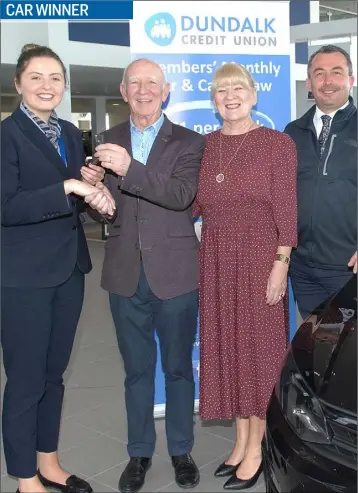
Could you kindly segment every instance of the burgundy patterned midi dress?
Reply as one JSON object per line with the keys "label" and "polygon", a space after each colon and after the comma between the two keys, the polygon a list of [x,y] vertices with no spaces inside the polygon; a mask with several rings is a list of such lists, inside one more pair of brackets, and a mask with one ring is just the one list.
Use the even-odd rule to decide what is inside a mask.
{"label": "burgundy patterned midi dress", "polygon": [[[200,260],[200,412],[202,419],[231,419],[238,416],[256,416],[264,420],[268,403],[288,341],[288,328],[287,297],[274,306],[267,306],[265,297],[268,280],[278,246],[296,246],[297,237],[296,188],[296,170],[297,164],[295,144],[286,134],[260,126],[246,135],[224,135],[217,131],[208,135],[201,168],[198,192],[194,208],[194,215],[202,215],[203,220],[201,237]],[[219,184],[215,178],[221,172],[225,179]],[[242,145],[232,162],[228,165],[241,143]],[[220,164],[220,138],[222,160]]]}

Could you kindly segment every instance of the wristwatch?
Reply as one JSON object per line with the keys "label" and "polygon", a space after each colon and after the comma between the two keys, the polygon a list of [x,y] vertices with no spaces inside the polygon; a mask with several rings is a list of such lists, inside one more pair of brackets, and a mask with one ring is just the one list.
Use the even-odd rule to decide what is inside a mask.
{"label": "wristwatch", "polygon": [[290,263],[290,257],[287,256],[282,254],[276,254],[275,257],[275,261],[280,261],[285,263],[288,264]]}

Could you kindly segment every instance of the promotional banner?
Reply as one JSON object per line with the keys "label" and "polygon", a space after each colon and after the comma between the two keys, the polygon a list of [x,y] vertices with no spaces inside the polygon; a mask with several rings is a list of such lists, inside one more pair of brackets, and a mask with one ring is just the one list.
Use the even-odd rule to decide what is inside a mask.
{"label": "promotional banner", "polygon": [[[160,65],[171,87],[170,95],[163,109],[170,120],[202,134],[206,134],[219,129],[221,125],[210,96],[211,83],[215,70],[224,63],[235,62],[242,64],[253,76],[256,83],[258,102],[252,113],[253,120],[261,125],[282,131],[291,118],[290,85],[290,72],[289,1],[223,1],[219,2],[179,1],[164,2],[160,1],[133,1],[133,20],[130,24],[130,38],[132,59],[145,58],[152,59]],[[158,361],[156,381],[155,416],[163,415],[165,411],[165,386],[160,361]],[[198,398],[198,380],[200,371],[199,354],[199,329],[193,356],[193,364],[196,381],[196,398]],[[291,326],[295,327],[295,312],[293,308],[290,317]]]}

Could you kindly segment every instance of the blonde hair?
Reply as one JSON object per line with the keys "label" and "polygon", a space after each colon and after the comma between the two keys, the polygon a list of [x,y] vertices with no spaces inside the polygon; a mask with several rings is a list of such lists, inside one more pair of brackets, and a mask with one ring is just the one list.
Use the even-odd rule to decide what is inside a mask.
{"label": "blonde hair", "polygon": [[239,64],[235,63],[226,63],[216,70],[213,79],[211,89],[211,93],[213,97],[219,87],[224,87],[236,85],[242,84],[241,85],[248,89],[255,89],[255,82],[252,76],[248,70],[243,66]]}

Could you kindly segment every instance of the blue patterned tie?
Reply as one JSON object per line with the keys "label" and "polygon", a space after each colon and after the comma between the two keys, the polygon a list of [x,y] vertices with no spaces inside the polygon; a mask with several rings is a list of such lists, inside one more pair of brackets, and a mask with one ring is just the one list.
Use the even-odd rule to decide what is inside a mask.
{"label": "blue patterned tie", "polygon": [[330,130],[330,123],[332,118],[330,116],[326,115],[322,115],[321,117],[323,124],[323,126],[320,134],[318,140],[320,153],[320,157],[323,154]]}

